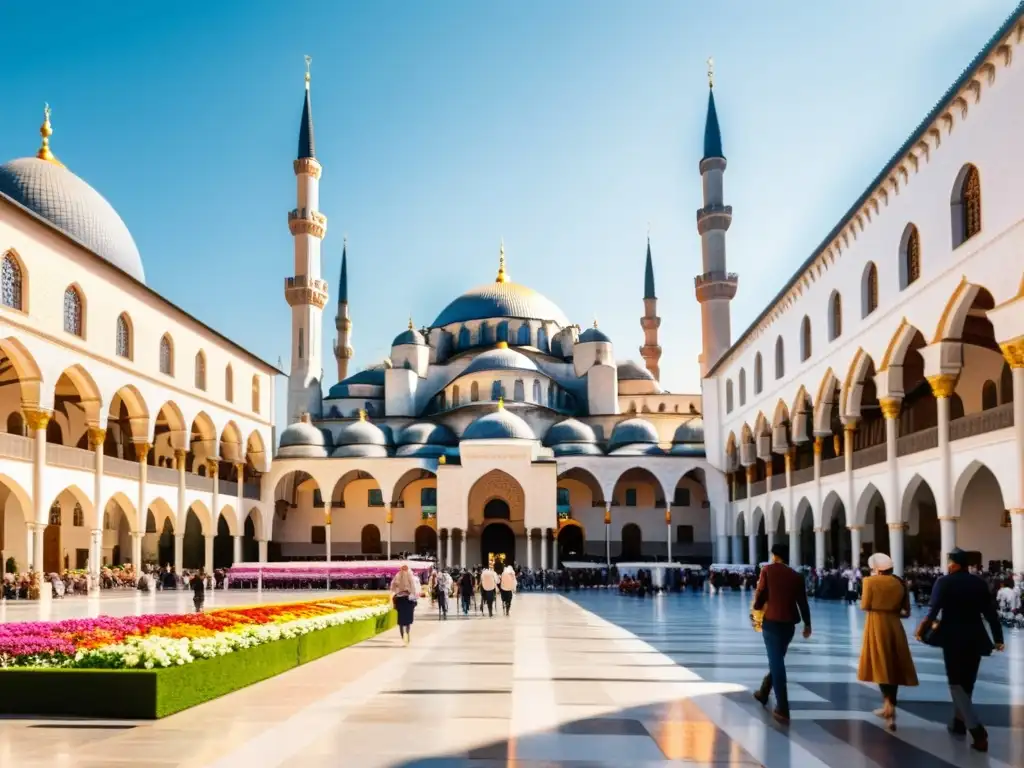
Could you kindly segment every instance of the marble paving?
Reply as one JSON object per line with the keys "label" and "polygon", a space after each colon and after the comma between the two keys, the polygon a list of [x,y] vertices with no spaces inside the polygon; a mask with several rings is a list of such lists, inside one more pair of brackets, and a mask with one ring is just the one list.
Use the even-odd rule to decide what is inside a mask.
{"label": "marble paving", "polygon": [[[854,681],[863,616],[838,603],[812,605],[816,634],[808,641],[795,641],[789,655],[793,722],[788,730],[777,727],[749,696],[766,666],[760,637],[750,630],[746,616],[749,594],[675,595],[640,600],[592,590],[568,594],[517,595],[511,617],[454,617],[442,623],[422,600],[411,645],[405,648],[394,631],[281,676],[157,722],[0,719],[0,766],[75,768],[138,766],[157,768],[225,768],[275,766],[379,768],[517,768],[613,766],[733,766],[866,768],[1024,765],[1024,637],[1011,637],[1007,653],[985,661],[976,697],[993,736],[989,756],[973,754],[943,729],[949,710],[940,660],[932,649],[914,647],[922,686],[903,691],[897,734],[887,733],[869,712],[878,702],[876,689]],[[255,603],[250,592],[237,601]],[[69,600],[55,610],[71,610]]]}

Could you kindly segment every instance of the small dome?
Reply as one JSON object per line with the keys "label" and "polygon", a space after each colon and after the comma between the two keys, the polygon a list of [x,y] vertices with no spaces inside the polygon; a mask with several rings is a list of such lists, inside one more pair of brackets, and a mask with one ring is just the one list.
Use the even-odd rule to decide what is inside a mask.
{"label": "small dome", "polygon": [[331,453],[332,458],[388,458],[388,452],[385,446],[362,444],[351,444],[347,445],[340,445]]}
{"label": "small dome", "polygon": [[624,380],[646,380],[654,382],[654,378],[650,371],[635,361],[628,360],[617,364],[617,379],[621,381]]}
{"label": "small dome", "polygon": [[408,425],[400,431],[396,442],[400,446],[426,445],[449,446],[457,445],[458,440],[454,433],[445,425],[426,422],[417,422]]}
{"label": "small dome", "polygon": [[462,440],[489,440],[508,439],[535,440],[536,438],[531,428],[523,419],[506,410],[500,403],[498,410],[480,417],[470,424],[462,436]]}
{"label": "small dome", "polygon": [[682,444],[703,443],[704,437],[704,431],[702,421],[698,419],[694,419],[676,428],[672,442],[675,444]]}
{"label": "small dome", "polygon": [[341,446],[365,445],[380,446],[386,448],[388,441],[387,436],[383,430],[374,424],[365,420],[365,416],[361,415],[359,420],[349,423],[340,430],[336,439],[336,445]]}
{"label": "small dome", "polygon": [[13,160],[0,166],[0,192],[47,221],[94,253],[140,282],[146,283],[140,253],[126,225],[109,202],[86,182],[58,163],[33,157]]}
{"label": "small dome", "polygon": [[553,425],[546,434],[544,444],[550,447],[568,443],[596,444],[597,440],[593,429],[588,425],[575,419],[570,418]]}
{"label": "small dome", "polygon": [[693,458],[706,458],[706,450],[703,443],[674,443],[669,453],[674,456],[679,456]]}
{"label": "small dome", "polygon": [[395,453],[395,457],[420,458],[429,458],[436,459],[442,456],[449,457],[456,455],[453,449],[445,446],[432,444],[411,444],[398,447]]}
{"label": "small dome", "polygon": [[331,387],[325,399],[334,399],[360,396],[351,394],[349,387],[355,385],[384,387],[385,383],[385,368],[372,367],[356,373],[342,381],[335,384]]}
{"label": "small dome", "polygon": [[595,325],[594,327],[586,329],[579,335],[577,343],[591,343],[595,342],[606,343],[611,343],[611,339]]}
{"label": "small dome", "polygon": [[657,445],[659,441],[656,430],[648,421],[638,418],[631,418],[618,423],[614,428],[609,443],[609,450],[612,451],[627,445],[640,444]]}
{"label": "small dome", "polygon": [[330,446],[330,435],[317,427],[310,422],[308,414],[304,414],[303,419],[288,426],[282,431],[279,442],[278,456],[282,458],[321,458],[327,456]]}
{"label": "small dome", "polygon": [[581,455],[588,456],[599,456],[604,454],[597,445],[585,443],[561,443],[552,446],[552,451],[556,457],[569,456],[577,456]]}
{"label": "small dome", "polygon": [[500,347],[482,353],[475,357],[464,370],[461,375],[500,370],[520,370],[532,372],[538,372],[538,368],[530,358],[521,352],[505,347]]}
{"label": "small dome", "polygon": [[392,346],[407,345],[415,345],[422,346],[426,344],[424,337],[421,333],[413,328],[410,323],[410,327],[397,336],[396,336],[392,343]]}

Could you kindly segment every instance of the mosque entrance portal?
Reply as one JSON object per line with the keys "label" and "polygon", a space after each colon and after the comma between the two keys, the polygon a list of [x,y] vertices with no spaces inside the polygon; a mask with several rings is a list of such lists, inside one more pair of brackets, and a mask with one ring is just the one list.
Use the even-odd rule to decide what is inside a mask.
{"label": "mosque entrance portal", "polygon": [[509,526],[503,523],[489,523],[482,531],[481,540],[481,563],[485,564],[493,562],[493,566],[497,570],[507,564],[511,566],[515,561],[516,540],[514,532]]}

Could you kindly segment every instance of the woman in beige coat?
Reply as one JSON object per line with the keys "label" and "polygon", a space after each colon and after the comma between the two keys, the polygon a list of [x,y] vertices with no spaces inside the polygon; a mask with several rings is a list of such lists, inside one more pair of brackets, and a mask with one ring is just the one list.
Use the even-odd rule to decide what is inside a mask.
{"label": "woman in beige coat", "polygon": [[880,684],[884,706],[873,713],[885,719],[889,730],[894,731],[898,686],[918,686],[918,678],[901,618],[910,615],[909,593],[904,582],[893,574],[893,563],[887,554],[877,553],[870,557],[868,563],[873,575],[864,580],[861,608],[867,613],[857,680]]}

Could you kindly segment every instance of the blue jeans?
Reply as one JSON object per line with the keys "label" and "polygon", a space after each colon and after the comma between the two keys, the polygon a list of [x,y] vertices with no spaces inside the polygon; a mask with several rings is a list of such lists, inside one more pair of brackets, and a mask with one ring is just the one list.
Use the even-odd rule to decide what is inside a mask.
{"label": "blue jeans", "polygon": [[765,679],[761,690],[766,694],[774,688],[777,705],[777,709],[782,715],[789,717],[789,708],[785,659],[786,653],[795,633],[795,625],[781,622],[765,620],[762,626],[762,633],[768,658],[769,668],[769,674]]}

